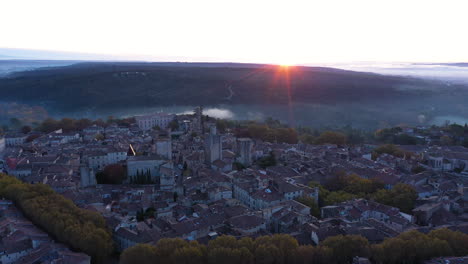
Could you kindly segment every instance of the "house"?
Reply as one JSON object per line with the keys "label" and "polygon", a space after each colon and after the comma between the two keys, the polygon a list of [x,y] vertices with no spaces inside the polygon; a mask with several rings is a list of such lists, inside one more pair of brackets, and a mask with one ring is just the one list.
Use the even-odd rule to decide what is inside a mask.
{"label": "house", "polygon": [[363,199],[354,199],[334,205],[322,207],[321,210],[322,218],[340,219],[350,223],[364,224],[375,228],[387,236],[393,236],[411,227],[414,219],[412,216],[402,212],[397,208],[381,204],[376,202]]}
{"label": "house", "polygon": [[141,232],[141,233],[135,230],[133,230],[127,227],[120,227],[113,233],[113,237],[116,245],[117,251],[121,252],[126,249],[140,243],[148,243],[152,241],[152,239],[148,234],[147,232]]}
{"label": "house", "polygon": [[97,170],[103,170],[107,165],[114,164],[126,160],[127,156],[127,151],[123,148],[118,148],[110,146],[103,146],[101,147],[91,148],[85,151],[83,154],[90,168]]}
{"label": "house", "polygon": [[227,159],[222,159],[224,160],[217,159],[211,164],[211,168],[216,171],[221,172],[228,172],[232,170],[232,162],[228,162]]}
{"label": "house", "polygon": [[217,186],[219,187],[212,187],[207,190],[210,201],[213,202],[218,201],[224,199],[232,199],[232,190],[228,188],[221,186]]}
{"label": "house", "polygon": [[11,147],[18,146],[26,142],[28,135],[20,133],[9,133],[4,136],[6,148],[7,147]]}
{"label": "house", "polygon": [[33,250],[32,241],[26,238],[24,239],[18,240],[9,236],[7,236],[2,238],[0,246],[0,263],[4,264],[15,263],[17,260],[26,255]]}
{"label": "house", "polygon": [[258,232],[262,230],[266,229],[265,220],[260,217],[253,215],[241,215],[239,216],[233,217],[229,219],[229,223],[233,230],[237,231],[238,232],[243,235],[253,235]]}
{"label": "house", "polygon": [[167,128],[169,124],[175,117],[176,116],[172,114],[162,113],[154,113],[156,114],[152,114],[137,116],[136,117],[135,116],[138,127],[142,130],[149,130],[157,126],[163,129]]}

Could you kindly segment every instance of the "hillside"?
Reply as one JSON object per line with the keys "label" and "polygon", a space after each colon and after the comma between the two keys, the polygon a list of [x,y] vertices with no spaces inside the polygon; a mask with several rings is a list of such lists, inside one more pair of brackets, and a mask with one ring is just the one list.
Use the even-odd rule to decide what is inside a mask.
{"label": "hillside", "polygon": [[436,83],[414,79],[340,70],[328,68],[296,67],[286,69],[268,65],[183,63],[81,63],[70,66],[50,68],[13,74],[7,78],[0,79],[0,96],[5,101],[17,101],[23,103],[32,103],[45,105],[49,108],[64,110],[75,110],[88,107],[103,108],[167,105],[214,105],[222,103],[233,104],[286,104],[291,101],[298,103],[327,103],[360,102],[403,99],[413,95],[416,90],[418,96],[431,95],[430,88],[435,87]]}
{"label": "hillside", "polygon": [[[392,76],[319,67],[284,67],[256,64],[222,63],[191,63],[83,62],[67,66],[39,68],[40,69],[12,73],[0,79],[0,104],[17,106],[20,118],[34,119],[36,115],[26,109],[42,109],[52,116],[59,117],[68,116],[98,118],[110,115],[119,116],[132,115],[163,110],[177,113],[189,111],[198,104],[213,109],[223,118],[248,119],[260,119],[270,116],[292,124],[312,126],[341,126],[345,124],[363,128],[372,128],[402,124],[430,124],[447,120],[468,120],[467,86],[443,81],[420,79],[410,77]],[[17,116],[9,111],[2,121]]]}

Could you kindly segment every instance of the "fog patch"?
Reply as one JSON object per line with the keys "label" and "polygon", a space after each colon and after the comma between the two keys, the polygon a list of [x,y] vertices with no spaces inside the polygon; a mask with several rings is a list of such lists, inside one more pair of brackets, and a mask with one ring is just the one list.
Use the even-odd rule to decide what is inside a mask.
{"label": "fog patch", "polygon": [[225,119],[234,119],[235,117],[235,115],[231,110],[219,108],[209,108],[203,110],[203,113],[211,117]]}

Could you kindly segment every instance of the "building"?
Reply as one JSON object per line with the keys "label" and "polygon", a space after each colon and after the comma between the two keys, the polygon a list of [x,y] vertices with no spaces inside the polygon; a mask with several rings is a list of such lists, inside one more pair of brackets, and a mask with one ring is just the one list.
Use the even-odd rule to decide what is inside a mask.
{"label": "building", "polygon": [[166,162],[165,160],[158,156],[130,156],[127,160],[127,175],[129,179],[135,179],[139,175],[143,175],[148,174],[151,178],[151,180],[156,182],[157,178],[159,178],[160,174],[160,166]]}
{"label": "building", "polygon": [[222,139],[221,135],[218,135],[215,126],[211,126],[213,127],[210,127],[210,132],[207,136],[205,140],[205,161],[210,164],[217,160],[222,160]]}
{"label": "building", "polygon": [[107,165],[114,164],[123,161],[127,158],[127,152],[124,148],[107,147],[104,148],[92,149],[85,152],[84,155],[87,159],[88,164],[90,168],[92,168],[96,170],[100,170],[104,169]]}
{"label": "building", "polygon": [[251,139],[249,138],[238,138],[237,141],[237,149],[236,149],[238,157],[237,160],[245,166],[247,166],[251,165],[252,161],[252,151],[253,143]]}
{"label": "building", "polygon": [[2,154],[4,151],[6,147],[6,142],[5,137],[1,136],[0,137],[0,156],[1,158]]}
{"label": "building", "polygon": [[167,164],[163,164],[160,168],[160,189],[163,190],[169,191],[173,191],[175,186],[175,175],[172,164],[170,163],[165,163]]}
{"label": "building", "polygon": [[194,119],[192,123],[192,130],[195,132],[201,133],[203,129],[202,117],[203,115],[203,108],[200,106],[194,109]]}
{"label": "building", "polygon": [[172,114],[162,113],[157,113],[153,114],[145,115],[135,117],[138,127],[143,130],[149,130],[157,126],[163,129],[167,128],[169,124],[175,117],[176,116]]}
{"label": "building", "polygon": [[7,134],[5,137],[5,143],[6,147],[9,147],[21,145],[21,144],[25,143],[26,140],[28,136],[24,134],[18,133],[14,133],[16,134]]}
{"label": "building", "polygon": [[156,150],[156,154],[157,154],[169,160],[173,159],[172,158],[172,144],[171,139],[167,138],[163,138],[161,139],[157,139],[155,143]]}
{"label": "building", "polygon": [[81,164],[80,167],[80,186],[83,187],[94,186],[97,184],[94,170],[91,168],[90,168],[83,164]]}

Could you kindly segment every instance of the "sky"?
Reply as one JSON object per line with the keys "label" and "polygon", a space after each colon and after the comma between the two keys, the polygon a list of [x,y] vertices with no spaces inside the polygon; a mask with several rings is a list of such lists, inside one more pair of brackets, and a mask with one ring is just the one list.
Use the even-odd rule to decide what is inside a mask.
{"label": "sky", "polygon": [[310,0],[306,1],[220,0],[127,0],[0,0],[0,48],[11,48],[101,54],[129,59],[171,61],[220,61],[289,64],[302,64],[367,61],[394,62],[468,62],[468,0]]}

